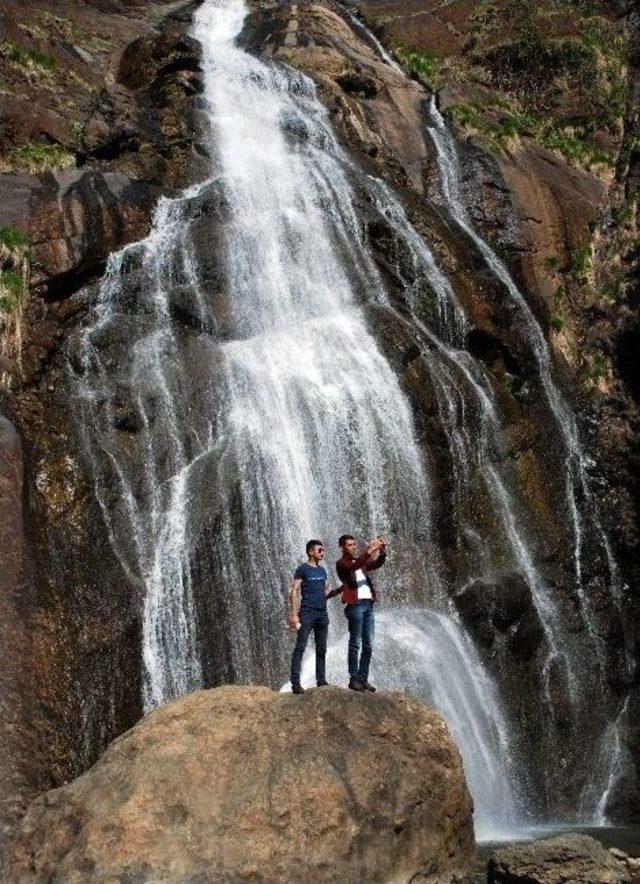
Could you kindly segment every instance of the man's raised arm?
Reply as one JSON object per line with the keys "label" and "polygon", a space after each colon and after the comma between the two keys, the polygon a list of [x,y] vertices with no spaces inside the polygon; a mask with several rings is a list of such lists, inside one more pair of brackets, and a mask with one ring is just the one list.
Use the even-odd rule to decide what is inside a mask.
{"label": "man's raised arm", "polygon": [[375,552],[382,548],[382,541],[376,539],[376,540],[370,542],[363,553],[357,559],[341,559],[340,562],[341,569],[348,571],[355,571],[364,567],[370,567],[368,563]]}
{"label": "man's raised arm", "polygon": [[365,569],[367,572],[378,569],[385,563],[386,559],[386,546],[379,547],[379,553],[376,557],[366,564]]}

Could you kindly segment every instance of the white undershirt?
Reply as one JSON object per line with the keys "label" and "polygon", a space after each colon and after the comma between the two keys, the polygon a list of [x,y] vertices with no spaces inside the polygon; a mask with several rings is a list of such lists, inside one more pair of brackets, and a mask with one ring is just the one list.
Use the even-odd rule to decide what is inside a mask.
{"label": "white undershirt", "polygon": [[366,577],[361,569],[356,569],[355,576],[357,588],[357,594],[358,600],[365,599],[372,599],[371,590],[367,582]]}

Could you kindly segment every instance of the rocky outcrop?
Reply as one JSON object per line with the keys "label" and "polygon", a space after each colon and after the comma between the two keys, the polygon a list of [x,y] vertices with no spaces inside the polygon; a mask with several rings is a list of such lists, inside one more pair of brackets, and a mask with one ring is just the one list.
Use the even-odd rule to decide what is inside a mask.
{"label": "rocky outcrop", "polygon": [[147,234],[158,198],[200,171],[192,96],[199,90],[199,48],[189,35],[193,3],[39,1],[27,5],[9,0],[0,11],[0,354],[0,414],[6,414],[16,431],[2,430],[2,565],[0,572],[2,623],[2,790],[7,824],[21,810],[26,796],[69,780],[91,764],[109,741],[140,718],[140,603],[135,576],[126,575],[114,554],[79,453],[66,393],[63,347],[83,321],[110,252]]}
{"label": "rocky outcrop", "polygon": [[421,704],[394,693],[363,697],[340,689],[318,689],[299,696],[276,694],[267,688],[226,687],[192,694],[155,711],[113,743],[93,768],[79,779],[36,800],[26,814],[8,873],[13,881],[128,880],[162,882],[257,880],[264,882],[301,881],[457,881],[469,867],[473,852],[471,806],[458,753],[440,716]]}
{"label": "rocky outcrop", "polygon": [[626,884],[636,879],[625,861],[604,848],[597,840],[586,835],[572,833],[539,841],[510,845],[494,852],[490,858],[488,868],[488,884],[557,884],[562,881],[571,884]]}

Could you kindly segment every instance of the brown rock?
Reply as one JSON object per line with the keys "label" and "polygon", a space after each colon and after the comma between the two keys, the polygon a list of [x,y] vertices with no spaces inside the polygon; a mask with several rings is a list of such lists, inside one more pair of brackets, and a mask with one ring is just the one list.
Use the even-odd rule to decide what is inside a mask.
{"label": "brown rock", "polygon": [[3,661],[0,673],[0,869],[3,844],[15,813],[21,809],[17,794],[23,783],[22,756],[28,743],[23,710],[23,685],[25,670],[26,637],[21,612],[26,603],[27,587],[27,567],[23,520],[23,464],[21,440],[12,424],[0,414],[0,651]]}
{"label": "brown rock", "polygon": [[621,884],[632,881],[624,864],[603,847],[597,840],[585,835],[573,833],[528,843],[510,845],[494,852],[489,860],[488,875],[488,884],[571,884]]}
{"label": "brown rock", "polygon": [[302,697],[278,694],[267,688],[230,686],[194,693],[157,710],[112,744],[91,770],[67,786],[44,795],[31,805],[21,829],[9,871],[11,881],[202,881],[418,881],[449,882],[468,870],[473,853],[471,805],[458,752],[440,716],[418,702],[397,694],[355,695],[341,689],[311,690]]}

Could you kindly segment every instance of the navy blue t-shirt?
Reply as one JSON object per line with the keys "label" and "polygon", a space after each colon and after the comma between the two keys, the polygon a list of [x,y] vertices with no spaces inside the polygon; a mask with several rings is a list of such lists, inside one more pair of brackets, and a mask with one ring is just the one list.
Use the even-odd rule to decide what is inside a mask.
{"label": "navy blue t-shirt", "polygon": [[301,610],[312,611],[322,611],[326,610],[326,602],[325,587],[327,576],[326,570],[321,566],[314,567],[305,562],[299,565],[296,570],[294,576],[294,580],[301,580]]}

